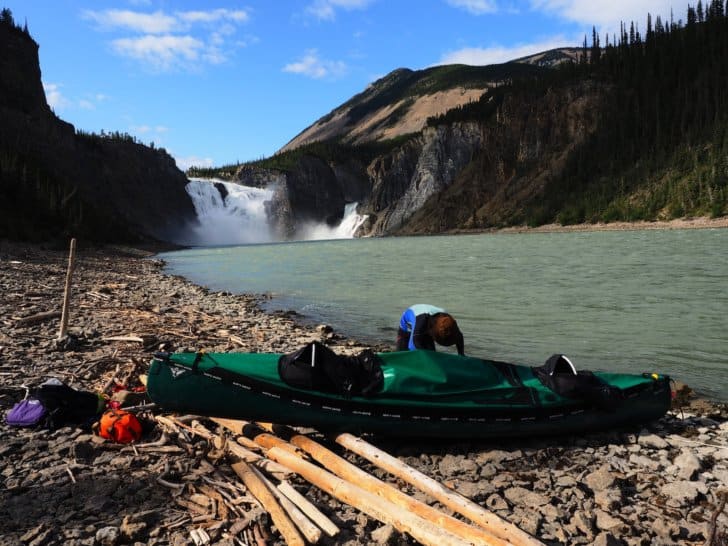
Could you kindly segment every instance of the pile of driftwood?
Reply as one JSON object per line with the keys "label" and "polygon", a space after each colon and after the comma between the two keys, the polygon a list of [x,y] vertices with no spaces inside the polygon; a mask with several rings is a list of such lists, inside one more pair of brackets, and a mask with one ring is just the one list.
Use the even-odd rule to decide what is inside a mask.
{"label": "pile of driftwood", "polygon": [[239,483],[212,481],[206,486],[197,486],[191,495],[185,485],[159,478],[160,484],[179,491],[176,503],[189,510],[190,516],[183,523],[195,523],[190,537],[199,546],[210,542],[206,529],[217,526],[232,513],[240,517],[226,531],[239,544],[261,544],[266,542],[267,529],[250,521],[260,512],[245,513],[238,508],[243,502],[251,504],[253,497],[270,518],[285,542],[292,545],[315,544],[324,536],[335,537],[339,531],[336,525],[311,502],[288,482],[295,474],[329,495],[402,533],[407,534],[423,544],[436,546],[473,544],[486,545],[534,545],[542,543],[517,527],[449,488],[363,440],[350,434],[340,434],[333,439],[338,445],[419,490],[451,511],[465,517],[459,519],[405,493],[397,487],[366,472],[306,434],[285,426],[212,418],[180,417],[159,415],[154,418],[166,430],[156,445],[162,446],[169,434],[190,433],[208,441],[242,481],[244,489]]}

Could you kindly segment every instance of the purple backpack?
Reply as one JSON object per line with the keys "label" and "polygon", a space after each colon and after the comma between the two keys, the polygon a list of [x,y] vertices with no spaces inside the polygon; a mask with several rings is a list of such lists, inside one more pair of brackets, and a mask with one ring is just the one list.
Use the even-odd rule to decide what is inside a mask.
{"label": "purple backpack", "polygon": [[6,423],[11,426],[22,427],[32,427],[42,423],[47,413],[45,406],[38,400],[34,398],[26,398],[15,404],[11,410],[6,414]]}

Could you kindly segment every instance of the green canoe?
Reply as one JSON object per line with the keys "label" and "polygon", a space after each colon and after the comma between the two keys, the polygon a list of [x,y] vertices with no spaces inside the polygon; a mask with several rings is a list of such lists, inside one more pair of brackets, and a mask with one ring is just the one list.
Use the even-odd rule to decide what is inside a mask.
{"label": "green canoe", "polygon": [[157,355],[152,362],[147,383],[148,395],[164,410],[218,417],[312,427],[324,432],[370,433],[402,437],[475,439],[580,433],[642,423],[660,418],[671,407],[670,377],[649,373],[637,375],[598,372],[591,375],[609,396],[594,395],[596,391],[585,392],[583,396],[561,395],[547,385],[542,369],[432,351],[413,351],[378,353],[385,381],[382,389],[372,397],[345,396],[291,387],[280,379],[278,371],[279,354],[253,353],[179,353]]}

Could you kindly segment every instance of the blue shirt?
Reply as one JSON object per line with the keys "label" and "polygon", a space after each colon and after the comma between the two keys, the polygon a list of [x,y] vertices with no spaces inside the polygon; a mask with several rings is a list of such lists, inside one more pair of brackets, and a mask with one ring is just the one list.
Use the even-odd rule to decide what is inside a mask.
{"label": "blue shirt", "polygon": [[433,315],[437,313],[445,313],[444,309],[427,304],[415,304],[407,309],[401,316],[399,327],[402,330],[409,333],[408,350],[413,350],[417,349],[414,342],[415,326],[417,316],[425,314],[429,315]]}

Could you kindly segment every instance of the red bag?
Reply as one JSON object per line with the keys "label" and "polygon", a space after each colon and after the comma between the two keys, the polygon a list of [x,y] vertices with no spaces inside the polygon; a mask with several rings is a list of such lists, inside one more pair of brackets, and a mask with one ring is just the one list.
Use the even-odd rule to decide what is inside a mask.
{"label": "red bag", "polygon": [[104,412],[100,420],[99,427],[99,435],[104,438],[112,440],[118,443],[130,443],[141,439],[142,427],[140,422],[134,414],[124,410],[118,409],[111,409]]}

